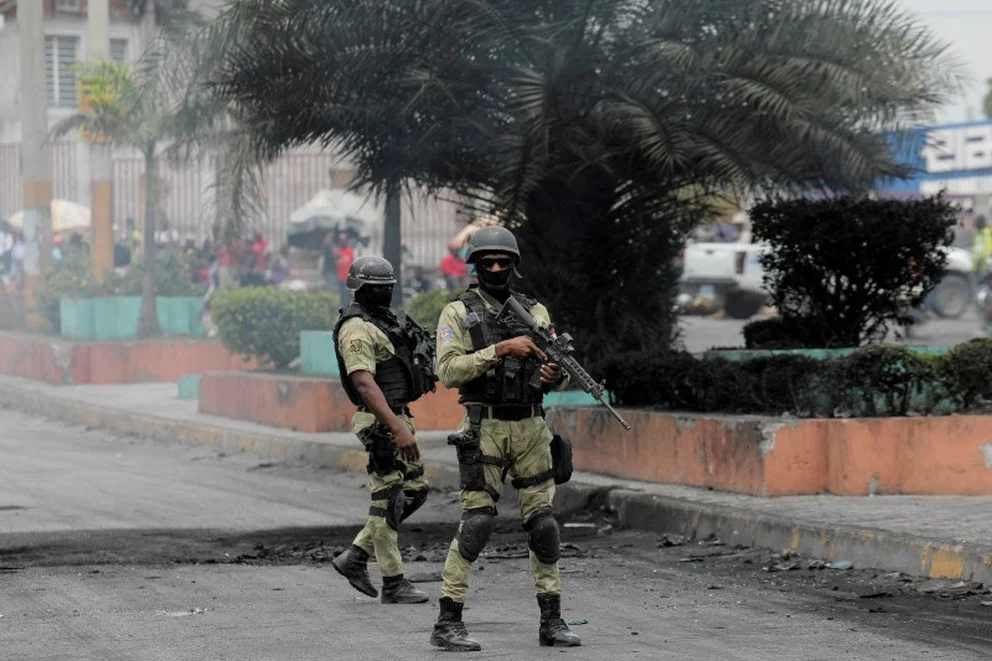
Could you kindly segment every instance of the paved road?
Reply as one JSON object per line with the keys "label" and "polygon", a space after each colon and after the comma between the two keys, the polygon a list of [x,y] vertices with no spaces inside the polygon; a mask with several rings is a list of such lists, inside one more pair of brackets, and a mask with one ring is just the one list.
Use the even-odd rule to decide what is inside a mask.
{"label": "paved road", "polygon": [[[119,660],[437,659],[427,642],[439,589],[436,574],[456,516],[453,494],[435,493],[427,510],[403,537],[408,572],[432,594],[432,606],[388,607],[355,594],[325,563],[356,531],[368,502],[360,476],[289,465],[269,465],[247,455],[224,456],[208,449],[158,443],[62,426],[0,411],[0,637],[3,660]],[[765,572],[780,567],[767,551],[694,543],[661,548],[655,536],[611,530],[602,512],[575,516],[565,530],[566,619],[575,620],[586,646],[563,653],[570,659],[728,659],[733,661],[858,659],[873,660],[986,659],[992,649],[988,595],[946,600],[901,587],[902,579],[858,572],[801,569]],[[522,534],[513,519],[504,519],[477,571],[466,620],[486,648],[473,658],[521,659],[559,658],[559,652],[536,647],[536,606],[527,572]]]}
{"label": "paved road", "polygon": [[[743,347],[744,341],[741,332],[744,326],[750,322],[728,319],[717,319],[710,317],[686,316],[681,319],[682,339],[687,349],[692,352],[704,351],[716,347]],[[954,345],[984,335],[979,328],[981,324],[975,310],[971,310],[959,320],[945,320],[933,318],[914,329],[909,339],[900,339],[893,333],[889,340],[914,345]]]}

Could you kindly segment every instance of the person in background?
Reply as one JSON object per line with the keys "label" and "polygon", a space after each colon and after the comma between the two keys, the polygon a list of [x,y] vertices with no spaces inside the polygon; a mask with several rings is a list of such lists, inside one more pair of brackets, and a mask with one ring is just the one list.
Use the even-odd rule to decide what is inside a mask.
{"label": "person in background", "polygon": [[72,250],[78,250],[89,254],[89,244],[85,242],[82,235],[78,232],[73,232],[70,237],[69,246]]}
{"label": "person in background", "polygon": [[355,260],[355,252],[350,243],[347,233],[342,232],[337,235],[337,240],[332,249],[336,265],[336,273],[338,284],[338,290],[340,298],[340,305],[347,306],[351,301],[351,293],[347,285],[348,278],[351,267]]}
{"label": "person in background", "polygon": [[331,292],[338,290],[338,284],[336,260],[334,249],[334,236],[331,231],[325,234],[322,246],[321,267],[321,273],[326,291]]}
{"label": "person in background", "polygon": [[63,255],[61,247],[62,247],[63,239],[61,235],[54,235],[53,240],[52,258],[54,264],[58,264],[62,259]]}
{"label": "person in background", "polygon": [[23,264],[26,251],[26,247],[23,238],[23,234],[19,232],[14,235],[16,236],[11,251],[11,265],[12,263],[11,273],[15,275],[19,282],[23,269]]}
{"label": "person in background", "polygon": [[289,245],[285,244],[276,254],[272,256],[269,269],[270,273],[269,278],[269,283],[278,286],[284,281],[289,272]]}
{"label": "person in background", "polygon": [[973,289],[989,269],[989,259],[992,258],[992,228],[988,227],[986,218],[980,215],[975,218],[974,227],[975,228],[972,246],[972,252],[974,271],[974,284]]}
{"label": "person in background", "polygon": [[449,245],[447,253],[442,260],[440,265],[442,273],[445,278],[447,288],[450,290],[461,290],[467,288],[468,274],[468,266],[461,257],[459,249],[457,245]]}
{"label": "person in background", "polygon": [[127,240],[130,242],[130,254],[132,263],[139,263],[142,259],[143,253],[142,249],[143,241],[143,237],[142,232],[137,229],[134,218],[129,217],[126,221]]}

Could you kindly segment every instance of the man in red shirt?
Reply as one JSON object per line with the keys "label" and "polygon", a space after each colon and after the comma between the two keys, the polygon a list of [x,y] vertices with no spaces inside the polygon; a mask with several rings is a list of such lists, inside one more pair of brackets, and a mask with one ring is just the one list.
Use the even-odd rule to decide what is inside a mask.
{"label": "man in red shirt", "polygon": [[333,252],[336,262],[338,285],[338,289],[340,297],[340,303],[342,307],[347,306],[351,301],[351,294],[347,286],[347,281],[350,269],[355,259],[355,252],[348,239],[348,235],[343,232],[338,235],[338,240],[333,248]]}
{"label": "man in red shirt", "polygon": [[459,247],[450,245],[449,244],[447,253],[441,262],[441,269],[446,281],[447,287],[450,290],[459,291],[467,288],[468,268],[467,264],[461,259]]}

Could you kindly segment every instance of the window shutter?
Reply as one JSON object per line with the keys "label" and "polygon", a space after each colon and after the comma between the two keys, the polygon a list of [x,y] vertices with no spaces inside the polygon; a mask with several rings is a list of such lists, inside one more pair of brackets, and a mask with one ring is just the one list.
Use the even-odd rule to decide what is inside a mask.
{"label": "window shutter", "polygon": [[55,38],[50,36],[45,36],[45,57],[46,79],[46,91],[47,105],[51,107],[56,105],[56,99],[55,60],[54,56]]}
{"label": "window shutter", "polygon": [[126,54],[128,42],[127,39],[110,39],[110,59],[115,62],[120,63],[124,63],[126,58]]}
{"label": "window shutter", "polygon": [[58,99],[58,105],[62,107],[75,107],[77,103],[76,76],[72,68],[76,64],[79,41],[78,37],[68,37],[62,36],[57,38],[58,52],[58,76],[59,80]]}

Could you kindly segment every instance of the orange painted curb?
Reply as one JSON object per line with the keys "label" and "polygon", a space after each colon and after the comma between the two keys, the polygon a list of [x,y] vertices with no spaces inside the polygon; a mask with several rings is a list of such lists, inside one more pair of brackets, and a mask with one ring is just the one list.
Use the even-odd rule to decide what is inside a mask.
{"label": "orange painted curb", "polygon": [[[357,408],[350,402],[339,380],[255,372],[207,373],[201,377],[199,388],[199,412],[236,419],[248,420],[269,426],[313,433],[350,431],[352,417]],[[410,406],[416,428],[421,431],[454,430],[463,418],[463,408],[457,404],[458,392],[440,388],[437,392],[425,396]]]}
{"label": "orange painted curb", "polygon": [[573,440],[575,469],[635,480],[705,487],[760,496],[807,495],[825,493],[847,496],[878,494],[955,495],[992,495],[992,416],[954,416],[927,418],[837,419],[789,420],[751,416],[696,416],[633,410],[624,412],[633,429],[625,433],[602,409],[578,407],[549,409],[551,427]]}

